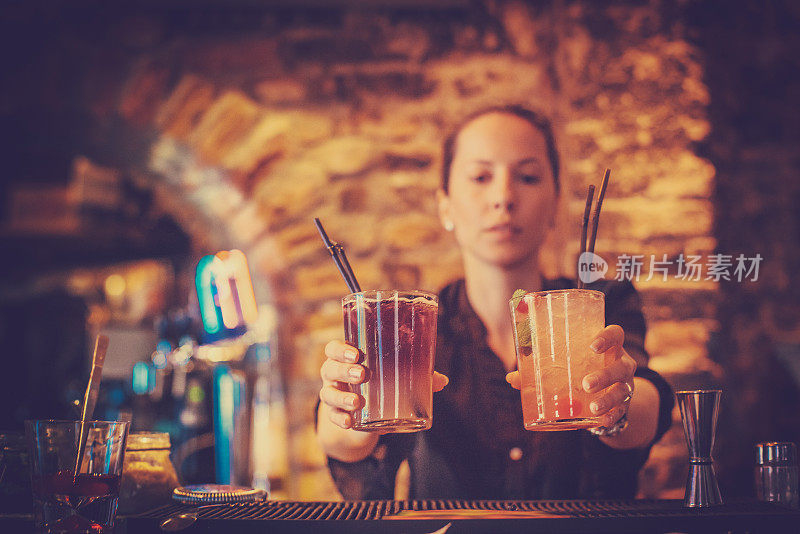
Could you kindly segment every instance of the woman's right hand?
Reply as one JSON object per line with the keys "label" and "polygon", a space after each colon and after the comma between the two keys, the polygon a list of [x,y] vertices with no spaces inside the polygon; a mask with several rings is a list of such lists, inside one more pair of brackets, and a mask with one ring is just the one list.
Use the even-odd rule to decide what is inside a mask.
{"label": "woman's right hand", "polygon": [[362,432],[352,430],[353,420],[353,411],[362,407],[365,401],[361,395],[350,391],[348,385],[357,385],[367,380],[367,369],[359,363],[362,358],[361,353],[355,348],[341,341],[330,341],[325,348],[326,359],[319,370],[323,384],[319,394],[320,402],[317,421],[317,435],[319,443],[327,456],[346,462],[355,462],[365,458],[372,453],[378,442],[379,434],[375,432]]}
{"label": "woman's right hand", "polygon": [[326,405],[329,419],[332,423],[343,429],[352,429],[353,421],[352,411],[362,408],[365,401],[362,395],[351,392],[347,385],[355,385],[365,382],[367,378],[367,369],[359,363],[361,359],[361,353],[357,349],[341,341],[330,341],[325,348],[325,354],[327,358],[322,365],[320,372],[323,383],[319,396],[322,404]]}
{"label": "woman's right hand", "polygon": [[[353,392],[346,386],[359,384],[367,381],[368,377],[367,369],[360,364],[362,355],[356,348],[340,341],[330,341],[325,348],[325,353],[327,357],[320,370],[323,385],[319,393],[320,401],[328,407],[330,421],[343,429],[352,429],[353,421],[352,412],[363,407],[365,402],[363,396]],[[446,376],[434,371],[432,388],[434,392],[438,392],[446,386],[449,380]]]}
{"label": "woman's right hand", "polygon": [[[317,425],[317,432],[319,441],[327,455],[348,462],[358,461],[370,454],[377,444],[379,433],[353,431],[353,411],[363,408],[365,401],[364,397],[349,390],[349,385],[361,384],[369,379],[368,369],[361,364],[363,356],[358,349],[341,341],[336,340],[328,343],[325,348],[326,359],[322,364],[320,372],[323,384],[319,392],[320,404]],[[434,392],[439,391],[445,387],[449,380],[445,375],[434,372],[432,379],[432,388]]]}

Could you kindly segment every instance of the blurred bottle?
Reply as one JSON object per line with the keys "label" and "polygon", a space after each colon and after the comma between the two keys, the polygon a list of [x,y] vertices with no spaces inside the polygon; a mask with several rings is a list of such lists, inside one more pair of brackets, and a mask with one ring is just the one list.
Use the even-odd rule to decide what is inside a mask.
{"label": "blurred bottle", "polygon": [[251,463],[253,471],[253,487],[270,491],[270,499],[287,499],[286,482],[289,470],[288,453],[288,432],[283,381],[276,361],[272,358],[269,344],[264,344],[255,348],[258,353],[258,371],[254,389],[253,410],[252,453]]}
{"label": "blurred bottle", "polygon": [[283,495],[288,468],[287,427],[282,381],[276,364],[273,360],[270,344],[260,342],[250,345],[242,361],[219,364],[214,368],[214,419],[216,470],[217,483],[245,486],[268,491],[273,499]]}

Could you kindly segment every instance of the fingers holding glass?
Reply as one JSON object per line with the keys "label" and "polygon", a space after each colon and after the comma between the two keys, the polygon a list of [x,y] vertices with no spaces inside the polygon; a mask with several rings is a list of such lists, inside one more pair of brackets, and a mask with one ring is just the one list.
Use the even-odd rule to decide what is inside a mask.
{"label": "fingers holding glass", "polygon": [[601,391],[619,382],[623,382],[628,383],[632,382],[636,367],[635,361],[623,351],[623,356],[613,361],[600,370],[589,374],[584,377],[582,384],[585,392],[592,393]]}
{"label": "fingers holding glass", "polygon": [[441,391],[449,382],[449,378],[445,375],[434,371],[433,375],[432,386],[433,391],[436,392]]}
{"label": "fingers holding glass", "polygon": [[617,347],[621,348],[623,345],[625,336],[622,328],[618,325],[609,325],[602,330],[595,338],[590,345],[590,348],[595,352],[599,354],[603,353],[613,348]]}
{"label": "fingers holding glass", "polygon": [[328,416],[331,422],[344,429],[350,429],[353,425],[353,411],[364,405],[364,398],[348,389],[350,385],[355,385],[368,381],[367,369],[355,362],[360,361],[360,354],[357,349],[340,341],[331,341],[326,345],[325,350],[326,359],[319,370],[323,383],[319,393],[320,400],[329,407]]}
{"label": "fingers holding glass", "polygon": [[[352,424],[352,417],[351,412],[361,408],[364,404],[364,398],[357,394],[347,391],[343,391],[332,385],[326,385],[321,388],[319,395],[320,400],[331,408],[330,420],[343,428],[349,428]],[[345,413],[349,416],[346,418],[342,415]]]}
{"label": "fingers holding glass", "polygon": [[520,389],[521,387],[520,371],[516,370],[508,373],[505,378],[508,383],[515,389]]}
{"label": "fingers holding glass", "polygon": [[590,410],[597,416],[603,416],[609,413],[617,411],[617,408],[621,408],[620,412],[612,423],[619,419],[627,409],[627,405],[630,401],[633,392],[633,388],[629,383],[623,382],[618,382],[595,397],[590,404]]}
{"label": "fingers holding glass", "polygon": [[325,355],[330,359],[345,363],[358,363],[361,359],[361,354],[358,349],[339,340],[332,340],[325,347]]}
{"label": "fingers holding glass", "polygon": [[347,430],[352,428],[353,424],[353,419],[351,413],[337,408],[331,408],[329,418],[333,423],[343,429]]}
{"label": "fingers holding glass", "polygon": [[336,382],[347,384],[359,384],[366,381],[367,377],[367,370],[362,366],[357,364],[343,363],[332,359],[328,359],[321,365],[320,373],[323,383],[329,384]]}

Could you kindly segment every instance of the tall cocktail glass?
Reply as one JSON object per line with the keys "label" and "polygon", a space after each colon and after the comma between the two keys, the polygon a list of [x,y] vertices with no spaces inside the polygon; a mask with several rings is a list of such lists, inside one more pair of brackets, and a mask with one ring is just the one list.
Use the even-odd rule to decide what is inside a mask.
{"label": "tall cocktail glass", "polygon": [[359,349],[363,356],[362,364],[367,368],[367,379],[364,383],[350,386],[352,391],[364,397],[365,405],[354,413],[353,429],[365,431],[408,432],[429,429],[432,423],[432,380],[437,328],[438,299],[435,295],[420,291],[375,290],[352,293],[342,300],[346,341]]}
{"label": "tall cocktail glass", "polygon": [[591,341],[605,327],[604,294],[598,291],[578,289],[526,293],[522,298],[511,299],[510,304],[514,327],[515,344],[520,375],[524,427],[529,430],[568,430],[594,428],[601,425],[599,419],[590,412],[590,403],[595,394],[590,394],[583,391],[582,380],[590,372],[600,370],[604,365],[604,357],[593,352],[590,348]]}
{"label": "tall cocktail glass", "polygon": [[38,532],[51,533],[95,533],[112,532],[115,521],[128,427],[128,422],[111,422],[93,421],[87,422],[86,446],[79,474],[75,475],[76,460],[79,448],[80,421],[37,420],[26,422],[34,505],[34,520]]}

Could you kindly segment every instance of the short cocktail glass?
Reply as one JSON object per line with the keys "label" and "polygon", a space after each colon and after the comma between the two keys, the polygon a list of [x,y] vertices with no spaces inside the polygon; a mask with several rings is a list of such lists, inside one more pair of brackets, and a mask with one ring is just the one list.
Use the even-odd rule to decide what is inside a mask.
{"label": "short cocktail glass", "polygon": [[432,423],[432,380],[437,328],[438,299],[435,295],[420,291],[375,290],[348,294],[342,301],[346,341],[359,349],[363,356],[362,364],[367,368],[367,382],[350,386],[352,391],[364,397],[365,405],[353,413],[355,431],[411,432],[429,429]]}
{"label": "short cocktail glass", "polygon": [[524,427],[528,430],[568,430],[593,428],[601,425],[600,419],[590,412],[590,402],[597,393],[589,394],[583,390],[582,381],[586,374],[603,369],[605,356],[594,353],[589,345],[605,326],[604,294],[598,291],[577,289],[526,293],[522,298],[511,299],[510,304],[514,327],[515,344],[520,375]]}
{"label": "short cocktail glass", "polygon": [[97,533],[112,532],[115,521],[128,427],[128,422],[113,422],[93,421],[87,422],[86,446],[79,474],[75,475],[75,467],[79,447],[80,421],[37,420],[25,422],[30,458],[30,464],[34,505],[34,520],[38,532],[51,533]]}

